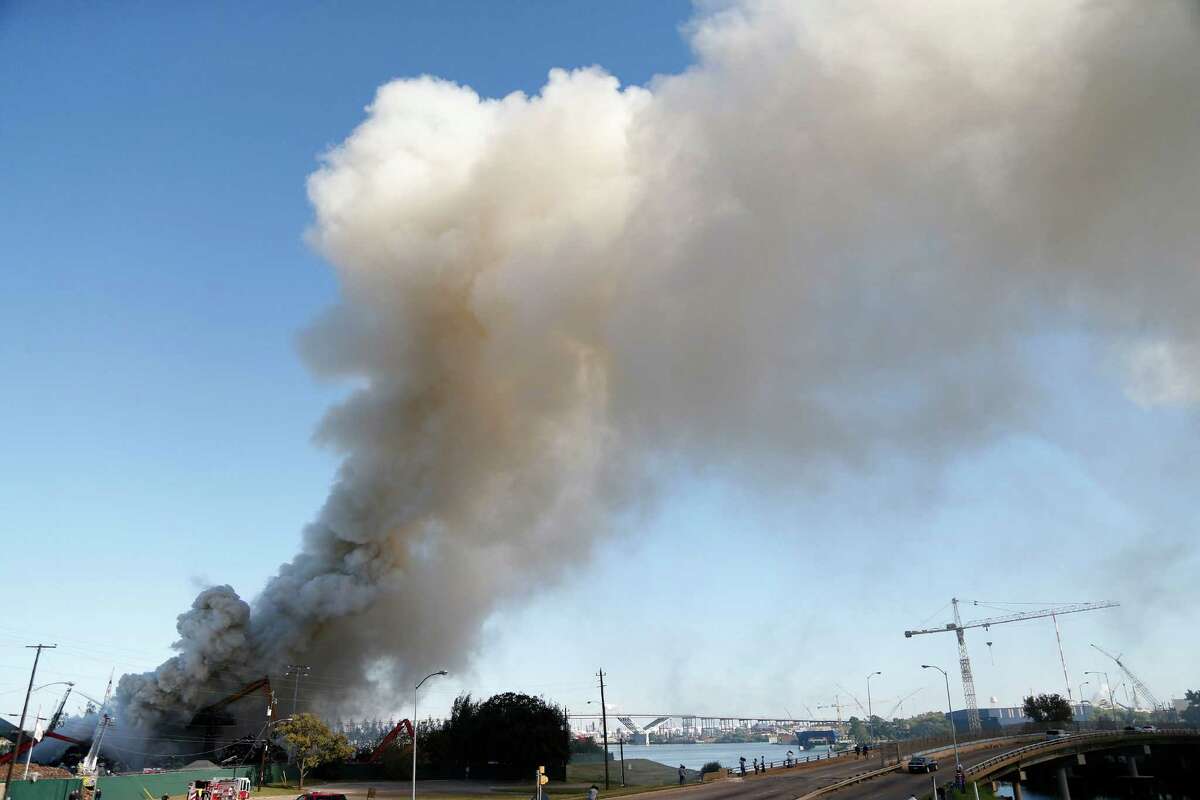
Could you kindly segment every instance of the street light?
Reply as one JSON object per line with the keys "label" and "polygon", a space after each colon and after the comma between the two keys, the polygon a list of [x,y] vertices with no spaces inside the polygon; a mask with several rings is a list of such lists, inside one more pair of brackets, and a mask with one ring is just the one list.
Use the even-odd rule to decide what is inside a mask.
{"label": "street light", "polygon": [[1091,674],[1103,676],[1104,677],[1105,685],[1108,689],[1110,704],[1110,710],[1113,716],[1114,723],[1117,717],[1115,701],[1113,697],[1112,687],[1106,672],[1098,671],[1085,671],[1084,674],[1087,675]]}
{"label": "street light", "polygon": [[874,671],[866,676],[868,700],[868,714],[869,732],[872,742],[874,741],[873,716],[871,696],[870,685],[870,679],[877,675],[882,675],[881,671]]}
{"label": "street light", "polygon": [[946,690],[950,720],[952,729],[952,737],[956,766],[957,768],[960,764],[956,733],[956,727],[953,715],[953,711],[949,688],[948,676],[945,670],[935,665],[921,665],[923,669],[932,668],[937,670],[943,674]]}
{"label": "street light", "polygon": [[68,681],[57,681],[55,682],[47,683],[40,686],[36,687],[31,690],[32,692],[36,692],[48,687],[58,685],[65,685],[70,687],[74,687],[74,682]]}
{"label": "street light", "polygon": [[444,676],[449,673],[445,670],[439,670],[424,677],[414,688],[412,740],[412,763],[411,792],[412,800],[416,800],[416,774],[417,752],[417,727],[418,723],[417,702],[417,693],[419,689],[429,678],[437,676]]}
{"label": "street light", "polygon": [[1090,684],[1090,681],[1084,681],[1079,684],[1080,700],[1080,708],[1081,716],[1085,711],[1084,707],[1085,699],[1085,695],[1083,689],[1084,686]]}

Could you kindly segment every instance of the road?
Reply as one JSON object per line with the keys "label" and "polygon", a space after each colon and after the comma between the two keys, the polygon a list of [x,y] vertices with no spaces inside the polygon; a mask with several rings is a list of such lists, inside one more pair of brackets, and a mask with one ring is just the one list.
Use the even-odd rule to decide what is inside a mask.
{"label": "road", "polygon": [[[653,793],[656,798],[665,794],[678,793],[678,800],[793,800],[815,790],[838,782],[859,773],[878,768],[878,760],[864,761],[851,758],[847,762],[801,770],[784,770],[758,777],[751,776],[744,780],[734,779],[706,785]],[[896,772],[882,775],[827,795],[836,800],[859,800],[863,798],[893,798],[905,800],[911,795],[921,796],[931,791],[931,775]],[[964,766],[969,766],[996,755],[1006,748],[985,749],[961,756]],[[942,769],[934,774],[940,784],[953,779],[953,756],[941,757]]]}

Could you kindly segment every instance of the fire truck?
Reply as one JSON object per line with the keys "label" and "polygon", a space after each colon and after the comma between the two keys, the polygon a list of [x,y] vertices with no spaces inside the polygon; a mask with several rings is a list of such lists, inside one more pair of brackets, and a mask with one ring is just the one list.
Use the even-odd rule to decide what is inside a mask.
{"label": "fire truck", "polygon": [[251,783],[249,778],[244,777],[207,780],[197,780],[190,783],[188,789],[188,800],[249,800],[251,791]]}

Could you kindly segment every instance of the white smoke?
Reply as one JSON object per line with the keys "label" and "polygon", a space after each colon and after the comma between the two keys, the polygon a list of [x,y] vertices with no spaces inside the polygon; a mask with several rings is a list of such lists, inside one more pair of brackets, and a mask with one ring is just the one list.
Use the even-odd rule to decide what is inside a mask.
{"label": "white smoke", "polygon": [[645,507],[671,471],[718,469],[737,480],[791,480],[829,461],[863,465],[883,451],[934,460],[1030,424],[1039,411],[1037,383],[1027,378],[1027,345],[1039,336],[1072,330],[1132,359],[1129,392],[1144,402],[1196,402],[1200,286],[1200,40],[1194,4],[1119,2],[795,3],[747,0],[692,22],[696,66],[644,88],[622,86],[601,70],[553,71],[539,95],[484,99],[465,87],[426,77],[383,85],[363,122],[309,180],[313,244],[338,271],[343,301],[305,334],[302,350],[315,371],[361,387],[325,418],[318,437],[345,455],[336,484],[296,556],[267,584],[248,619],[228,587],[207,591],[181,622],[181,654],[151,675],[126,677],[120,686],[127,717],[151,725],[172,709],[197,707],[196,688],[308,658],[339,681],[319,687],[332,702],[382,676],[468,661],[482,620],[497,604],[545,586],[612,527],[614,515]]}

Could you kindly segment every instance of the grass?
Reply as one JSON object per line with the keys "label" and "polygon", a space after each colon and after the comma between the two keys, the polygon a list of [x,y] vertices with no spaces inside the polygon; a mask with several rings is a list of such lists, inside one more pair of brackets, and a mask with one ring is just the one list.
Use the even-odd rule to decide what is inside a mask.
{"label": "grass", "polygon": [[[659,787],[679,784],[677,768],[646,759],[625,759],[625,779],[626,787]],[[602,785],[604,778],[604,762],[567,765],[567,784],[593,784]],[[609,770],[610,784],[621,782],[621,763],[617,762],[609,762]],[[695,783],[699,782],[699,773],[694,770],[687,770],[686,783]]]}

